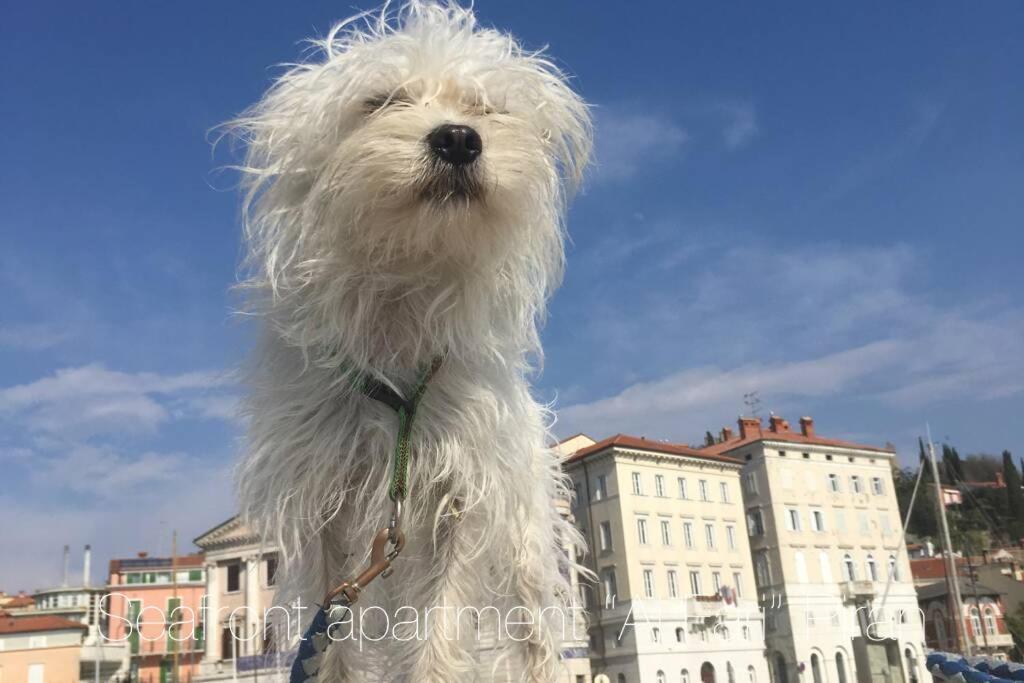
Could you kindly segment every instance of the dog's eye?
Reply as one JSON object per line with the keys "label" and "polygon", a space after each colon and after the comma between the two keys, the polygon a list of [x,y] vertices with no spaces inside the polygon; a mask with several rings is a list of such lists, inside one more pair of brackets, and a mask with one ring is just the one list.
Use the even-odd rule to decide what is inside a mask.
{"label": "dog's eye", "polygon": [[412,100],[405,92],[395,92],[393,93],[387,93],[374,96],[365,100],[363,106],[365,112],[371,114],[392,106],[400,104],[410,104]]}

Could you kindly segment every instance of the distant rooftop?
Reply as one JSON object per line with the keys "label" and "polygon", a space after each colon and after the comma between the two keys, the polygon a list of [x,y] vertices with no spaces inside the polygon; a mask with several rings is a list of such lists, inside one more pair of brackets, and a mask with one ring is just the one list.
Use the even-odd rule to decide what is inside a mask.
{"label": "distant rooftop", "polygon": [[[171,569],[172,557],[149,557],[147,553],[141,552],[136,558],[111,559],[109,567],[111,575],[125,571],[142,570]],[[174,561],[175,568],[201,567],[204,563],[203,555],[199,554],[180,555]]]}
{"label": "distant rooftop", "polygon": [[87,630],[87,626],[79,622],[52,615],[12,616],[4,614],[0,616],[0,634],[11,634],[47,631],[70,630]]}
{"label": "distant rooftop", "polygon": [[787,420],[779,416],[771,415],[767,428],[763,425],[760,417],[740,417],[737,423],[739,432],[735,432],[730,428],[724,426],[712,443],[703,446],[699,452],[709,454],[723,454],[759,441],[777,441],[801,444],[869,451],[893,455],[895,451],[891,446],[882,447],[823,437],[816,434],[813,419],[809,417],[800,417],[800,432],[792,431]]}
{"label": "distant rooftop", "polygon": [[582,460],[591,455],[597,454],[610,448],[619,447],[677,456],[684,456],[703,460],[707,460],[732,464],[739,464],[740,460],[727,456],[696,449],[690,446],[623,434],[620,433],[580,449],[568,456],[564,464],[569,464]]}

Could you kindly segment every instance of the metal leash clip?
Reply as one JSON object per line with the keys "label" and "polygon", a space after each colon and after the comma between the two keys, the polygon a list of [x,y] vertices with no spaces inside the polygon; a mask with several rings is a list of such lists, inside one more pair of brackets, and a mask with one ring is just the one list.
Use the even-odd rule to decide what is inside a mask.
{"label": "metal leash clip", "polygon": [[[356,602],[362,590],[379,575],[383,574],[388,575],[393,561],[401,552],[405,544],[405,535],[392,521],[391,525],[379,531],[375,537],[371,547],[370,565],[353,580],[344,582],[329,593],[324,600],[324,605],[336,603],[342,596],[349,606]],[[391,550],[386,550],[389,544],[393,546]]]}

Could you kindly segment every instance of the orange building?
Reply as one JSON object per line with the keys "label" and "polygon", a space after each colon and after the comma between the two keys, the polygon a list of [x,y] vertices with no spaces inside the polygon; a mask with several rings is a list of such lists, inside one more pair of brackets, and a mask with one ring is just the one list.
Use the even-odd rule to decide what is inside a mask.
{"label": "orange building", "polygon": [[155,558],[141,552],[137,558],[111,560],[107,600],[105,608],[109,622],[108,639],[115,642],[127,642],[129,646],[129,680],[133,683],[190,683],[197,674],[205,643],[201,610],[205,585],[205,573],[202,554],[179,556],[172,563],[172,558]]}
{"label": "orange building", "polygon": [[87,627],[81,623],[52,615],[14,617],[0,609],[0,681],[35,683],[75,683],[79,682],[81,646]]}

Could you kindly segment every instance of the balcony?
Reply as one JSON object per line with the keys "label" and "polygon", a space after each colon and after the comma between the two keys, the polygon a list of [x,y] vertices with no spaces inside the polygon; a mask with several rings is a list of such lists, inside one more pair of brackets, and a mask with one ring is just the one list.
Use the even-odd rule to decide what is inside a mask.
{"label": "balcony", "polygon": [[685,603],[687,616],[706,619],[719,617],[731,610],[735,610],[735,604],[730,604],[726,602],[718,595],[702,595],[700,596],[692,596],[686,599]]}
{"label": "balcony", "polygon": [[863,600],[869,600],[873,598],[875,594],[874,582],[861,580],[855,580],[853,581],[846,581],[840,584],[841,593],[845,601],[850,601],[857,602]]}
{"label": "balcony", "polygon": [[975,647],[985,648],[987,643],[987,647],[992,648],[1008,648],[1013,646],[1013,640],[1012,635],[1005,633],[996,633],[998,634],[974,635],[973,640]]}

